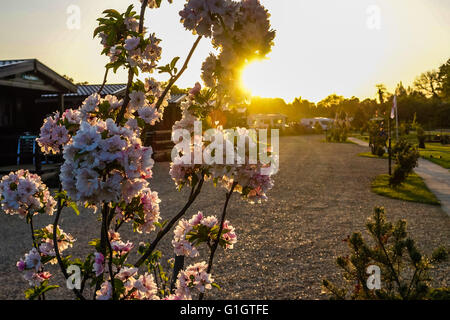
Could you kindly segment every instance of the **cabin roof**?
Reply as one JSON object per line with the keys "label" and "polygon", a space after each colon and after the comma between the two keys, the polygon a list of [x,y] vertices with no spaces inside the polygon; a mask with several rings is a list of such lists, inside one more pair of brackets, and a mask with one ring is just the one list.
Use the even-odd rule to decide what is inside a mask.
{"label": "cabin roof", "polygon": [[[57,73],[36,59],[15,59],[11,60],[0,60],[0,85],[45,91],[62,92],[76,92],[77,88],[72,82]],[[35,76],[38,77],[37,80],[31,78]]]}

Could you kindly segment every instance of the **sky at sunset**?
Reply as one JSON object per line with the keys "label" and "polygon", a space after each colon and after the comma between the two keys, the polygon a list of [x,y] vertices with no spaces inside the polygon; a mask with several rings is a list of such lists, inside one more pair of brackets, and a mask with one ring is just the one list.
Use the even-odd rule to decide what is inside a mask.
{"label": "sky at sunset", "polygon": [[[272,26],[277,32],[274,47],[267,60],[252,63],[243,73],[243,83],[255,95],[267,97],[283,97],[288,103],[298,96],[317,102],[333,92],[348,97],[354,96],[375,98],[375,84],[384,82],[391,91],[400,80],[406,87],[422,72],[435,68],[450,58],[450,1],[446,0],[261,0],[271,13]],[[2,3],[0,14],[0,59],[36,58],[60,74],[66,74],[78,82],[101,83],[107,58],[99,54],[102,49],[98,39],[92,39],[92,33],[97,24],[96,20],[104,9],[111,8],[124,11],[131,1],[120,0],[42,0],[38,1],[10,1]],[[175,56],[185,57],[196,38],[179,23],[178,13],[186,1],[174,0],[173,4],[164,3],[160,10],[147,10],[145,25],[162,40],[163,54],[162,64],[168,62]],[[200,66],[211,49],[208,40],[203,39],[188,69],[177,84],[182,87],[192,87],[195,82],[200,80]],[[67,28],[68,9],[72,5],[79,6],[81,15],[79,30]],[[109,77],[109,83],[126,83],[126,71],[119,71]],[[132,1],[136,7],[140,6],[139,1]]]}

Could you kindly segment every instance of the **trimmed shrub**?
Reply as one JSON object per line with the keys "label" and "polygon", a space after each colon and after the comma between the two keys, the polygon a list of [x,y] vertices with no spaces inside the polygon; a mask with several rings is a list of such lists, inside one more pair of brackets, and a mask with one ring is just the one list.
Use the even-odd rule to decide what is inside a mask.
{"label": "trimmed shrub", "polygon": [[372,154],[377,156],[382,157],[386,151],[386,144],[388,137],[384,130],[383,129],[378,123],[374,122],[370,122],[369,125],[369,145],[371,149]]}
{"label": "trimmed shrub", "polygon": [[392,150],[393,156],[394,154],[396,165],[393,174],[389,180],[390,185],[395,187],[398,186],[404,182],[409,174],[412,173],[413,169],[417,166],[418,159],[419,157],[419,153],[415,147],[404,139],[401,139],[394,147]]}
{"label": "trimmed shrub", "polygon": [[424,129],[419,125],[416,125],[416,129],[417,137],[419,144],[419,146],[417,147],[425,149],[425,140],[426,138]]}

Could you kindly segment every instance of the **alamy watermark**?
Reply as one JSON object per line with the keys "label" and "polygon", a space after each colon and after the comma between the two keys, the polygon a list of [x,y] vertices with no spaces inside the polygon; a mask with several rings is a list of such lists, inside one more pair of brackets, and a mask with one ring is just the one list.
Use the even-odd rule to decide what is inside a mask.
{"label": "alamy watermark", "polygon": [[368,16],[366,21],[366,25],[368,29],[373,30],[380,30],[381,28],[381,8],[377,5],[370,5],[366,10],[366,12]]}
{"label": "alamy watermark", "polygon": [[66,25],[69,30],[79,30],[81,27],[81,10],[79,6],[77,5],[72,4],[68,6],[66,10],[66,14],[68,15],[66,21]]}
{"label": "alamy watermark", "polygon": [[367,288],[370,290],[377,290],[381,289],[381,268],[375,265],[371,265],[367,267],[366,273],[370,275],[368,278],[366,282]]}
{"label": "alamy watermark", "polygon": [[69,276],[66,281],[66,284],[67,288],[71,290],[76,289],[80,290],[81,288],[81,270],[79,266],[77,265],[70,265],[67,269],[67,273]]}

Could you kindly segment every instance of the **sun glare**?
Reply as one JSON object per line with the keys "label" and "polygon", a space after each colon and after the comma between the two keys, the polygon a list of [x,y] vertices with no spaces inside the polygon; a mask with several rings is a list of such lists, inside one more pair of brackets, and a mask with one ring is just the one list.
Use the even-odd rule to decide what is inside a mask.
{"label": "sun glare", "polygon": [[270,77],[267,69],[269,64],[269,60],[255,60],[246,66],[242,72],[241,79],[241,84],[244,89],[250,92],[252,96],[268,97],[272,97],[276,94],[276,90],[274,90],[273,83],[271,83]]}

